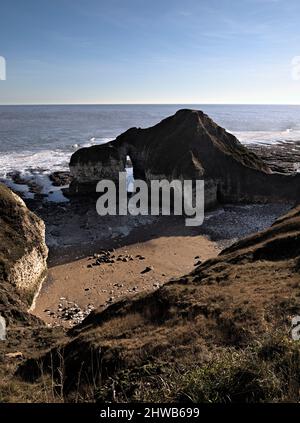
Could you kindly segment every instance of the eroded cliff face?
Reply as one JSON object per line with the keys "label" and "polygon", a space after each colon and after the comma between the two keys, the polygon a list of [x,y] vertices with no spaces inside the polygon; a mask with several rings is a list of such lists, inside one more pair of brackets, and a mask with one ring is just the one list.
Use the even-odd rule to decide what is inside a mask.
{"label": "eroded cliff face", "polygon": [[47,269],[47,259],[48,251],[45,241],[45,225],[35,214],[28,210],[24,202],[15,194],[4,185],[0,183],[0,311],[3,316],[12,317],[11,306],[14,305],[18,308],[23,309],[30,306],[45,276]]}
{"label": "eroded cliff face", "polygon": [[300,197],[300,175],[284,175],[273,173],[268,166],[253,153],[246,148],[232,135],[212,121],[209,117],[200,111],[183,109],[154,126],[146,129],[131,128],[106,146],[96,146],[79,150],[71,157],[70,168],[74,179],[71,185],[71,192],[82,194],[95,192],[95,184],[104,176],[116,180],[117,172],[124,171],[127,154],[131,159],[135,179],[144,179],[149,183],[152,179],[185,180],[205,179],[205,204],[207,208],[223,202],[253,202],[286,201],[296,202]]}
{"label": "eroded cliff face", "polygon": [[71,184],[71,192],[74,194],[78,193],[85,194],[95,193],[96,185],[100,180],[107,179],[118,182],[119,172],[125,172],[126,155],[114,145],[111,143],[108,144],[80,149],[72,155],[70,165],[71,175],[74,180]]}

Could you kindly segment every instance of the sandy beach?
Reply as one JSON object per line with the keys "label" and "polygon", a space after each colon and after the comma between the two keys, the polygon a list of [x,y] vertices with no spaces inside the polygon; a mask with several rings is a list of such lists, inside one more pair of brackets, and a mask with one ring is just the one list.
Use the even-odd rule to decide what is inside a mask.
{"label": "sandy beach", "polygon": [[[89,310],[100,306],[105,307],[114,302],[126,297],[145,291],[150,291],[158,288],[173,277],[188,273],[200,262],[216,256],[220,250],[217,244],[204,236],[195,236],[187,231],[187,235],[176,235],[176,227],[162,229],[157,227],[151,228],[152,234],[161,229],[159,237],[142,242],[138,242],[108,251],[95,249],[95,254],[70,262],[50,267],[48,279],[44,285],[37,300],[34,314],[51,324],[61,324],[65,326],[71,326],[82,318]],[[109,256],[111,263],[100,263],[98,257],[102,257],[104,252]]]}
{"label": "sandy beach", "polygon": [[[98,217],[92,204],[77,208],[75,204],[64,205],[64,207],[52,205],[52,209],[47,205],[42,213],[46,223],[46,236],[49,240],[48,276],[41,289],[32,313],[51,325],[62,325],[68,328],[80,322],[95,308],[100,307],[104,308],[121,299],[145,291],[153,291],[171,279],[190,272],[203,261],[218,255],[221,250],[241,238],[269,226],[276,218],[289,209],[289,205],[278,204],[260,205],[228,205],[207,214],[203,225],[199,227],[185,227],[183,218],[171,216],[156,218],[127,216],[120,220],[120,217]],[[79,224],[80,219],[86,220],[89,216],[88,225]],[[113,228],[113,238],[107,228]]]}

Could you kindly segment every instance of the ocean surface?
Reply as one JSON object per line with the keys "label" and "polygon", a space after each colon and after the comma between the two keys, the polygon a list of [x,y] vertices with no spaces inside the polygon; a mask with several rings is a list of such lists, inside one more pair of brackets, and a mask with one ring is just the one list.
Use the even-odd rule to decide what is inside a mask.
{"label": "ocean surface", "polygon": [[[149,127],[182,108],[191,108],[203,110],[220,125],[233,134],[244,144],[255,143],[270,144],[293,141],[300,142],[300,106],[226,105],[65,105],[51,106],[0,106],[0,179],[12,185],[8,174],[13,171],[18,171],[27,177],[36,178],[39,183],[44,184],[43,192],[55,191],[49,197],[50,201],[58,201],[63,200],[60,191],[52,187],[48,177],[51,172],[58,170],[67,170],[70,157],[77,148],[106,142],[113,139],[118,135],[131,127]],[[28,191],[28,186],[18,186],[18,190]]]}

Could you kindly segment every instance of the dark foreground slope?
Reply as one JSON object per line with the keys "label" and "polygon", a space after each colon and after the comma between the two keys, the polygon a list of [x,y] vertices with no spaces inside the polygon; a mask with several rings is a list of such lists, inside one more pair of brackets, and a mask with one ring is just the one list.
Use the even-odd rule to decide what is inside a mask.
{"label": "dark foreground slope", "polygon": [[73,180],[69,191],[74,194],[88,194],[95,193],[96,184],[102,179],[118,180],[118,172],[124,171],[127,155],[131,159],[135,179],[143,179],[149,182],[156,179],[179,180],[190,180],[205,179],[205,203],[207,208],[219,203],[238,202],[296,202],[300,195],[300,175],[284,175],[272,172],[268,166],[255,154],[242,145],[237,138],[219,126],[202,111],[183,109],[152,127],[144,129],[138,128],[132,128],[119,136],[111,143],[81,149],[74,153],[70,162],[70,168]]}
{"label": "dark foreground slope", "polygon": [[79,326],[75,327],[59,345],[46,354],[29,360],[19,368],[18,373],[24,380],[37,382],[42,374],[52,374],[61,382],[63,369],[64,396],[68,400],[104,400],[117,401],[138,400],[251,401],[299,401],[300,372],[299,343],[291,338],[291,319],[300,313],[300,206],[280,219],[269,229],[239,242],[221,253],[218,258],[207,261],[191,274],[171,281],[153,293],[140,295],[131,300],[125,300],[111,306],[104,311],[95,311]]}

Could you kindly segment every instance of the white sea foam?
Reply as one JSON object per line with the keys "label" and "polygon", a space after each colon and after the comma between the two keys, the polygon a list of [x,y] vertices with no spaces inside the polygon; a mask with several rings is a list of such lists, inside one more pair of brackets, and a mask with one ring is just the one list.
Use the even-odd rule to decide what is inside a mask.
{"label": "white sea foam", "polygon": [[300,142],[300,130],[293,130],[290,128],[284,131],[229,131],[238,138],[241,143],[246,144],[264,144],[273,145],[288,142]]}
{"label": "white sea foam", "polygon": [[69,163],[71,155],[78,149],[82,147],[88,147],[97,144],[103,144],[111,141],[111,138],[92,138],[90,141],[79,144],[74,144],[71,149],[39,150],[26,150],[19,152],[18,151],[4,152],[0,154],[0,177],[5,178],[8,172],[17,171],[23,173],[49,173],[60,170],[69,170]]}
{"label": "white sea foam", "polygon": [[0,154],[0,179],[4,180],[9,187],[21,193],[26,198],[33,198],[34,196],[30,191],[28,186],[24,184],[15,184],[8,175],[12,172],[19,172],[21,177],[27,181],[32,181],[38,184],[41,188],[41,194],[48,194],[47,201],[63,202],[68,200],[63,195],[60,187],[54,187],[49,177],[52,172],[59,171],[65,171],[69,170],[69,163],[71,155],[78,149],[82,147],[88,147],[92,145],[108,143],[112,138],[93,138],[87,142],[80,144],[74,144],[71,148],[63,150],[58,149],[54,150],[43,150],[39,151],[27,150],[20,152],[14,151]]}
{"label": "white sea foam", "polygon": [[13,171],[17,171],[26,173],[32,171],[48,172],[49,173],[56,170],[66,170],[68,167],[68,163],[70,155],[72,155],[62,151],[56,151],[46,150],[38,152],[24,151],[19,153],[17,152],[2,153],[0,157],[0,176],[5,178],[8,173]]}
{"label": "white sea foam", "polygon": [[22,194],[22,197],[27,198],[34,198],[34,194],[29,191],[29,187],[28,186],[24,184],[15,184],[12,180],[8,179],[4,181],[6,185],[13,190],[18,192],[18,193]]}

